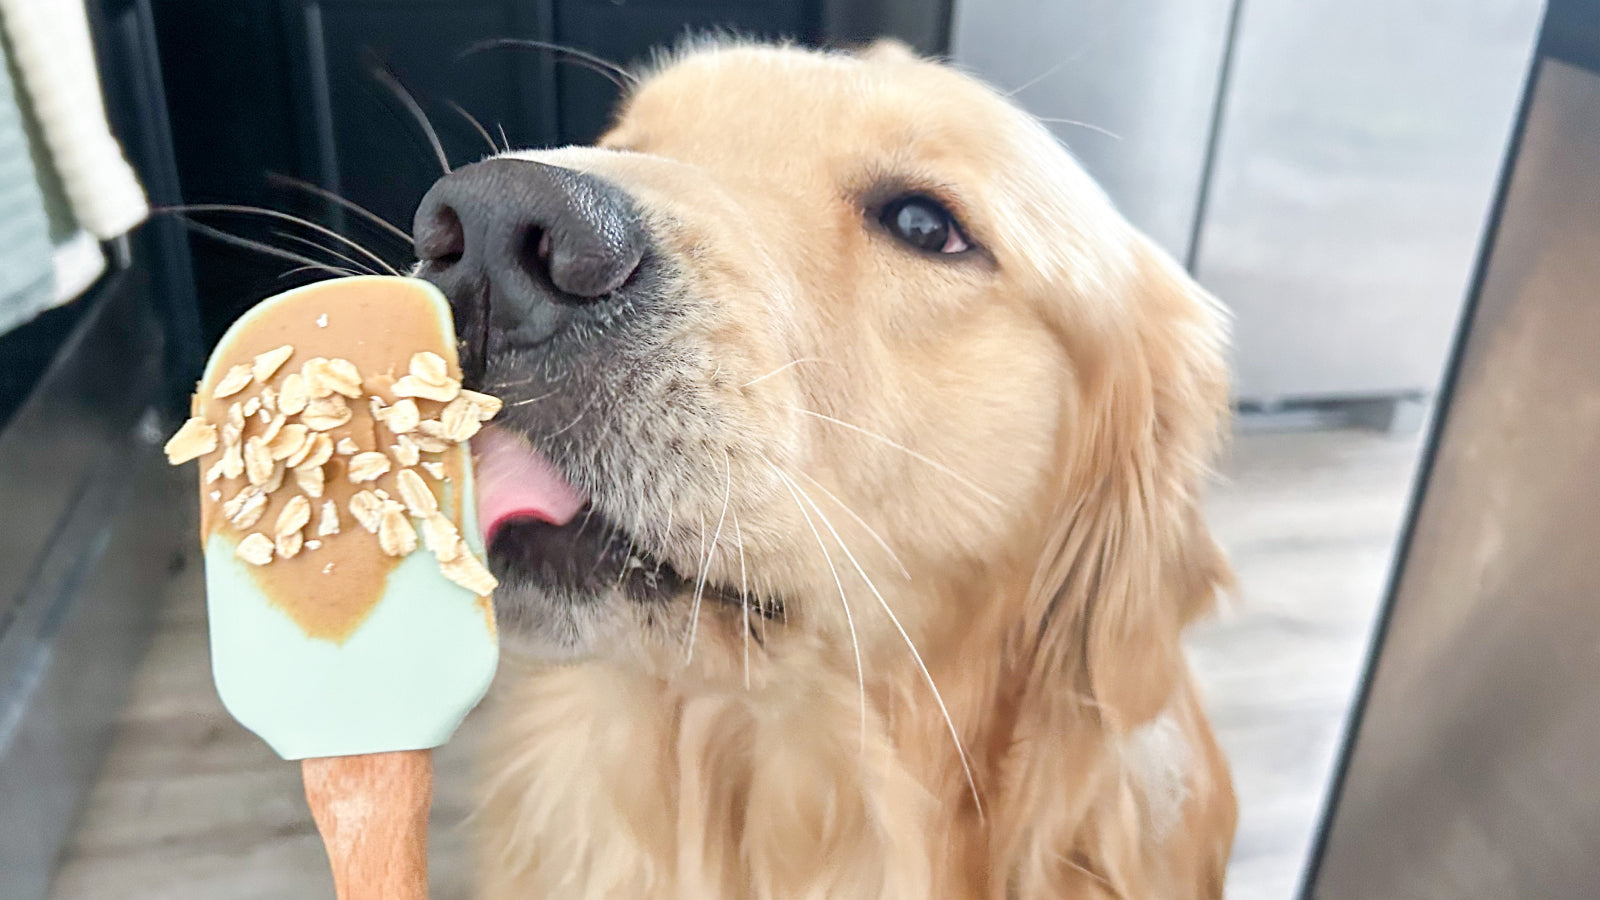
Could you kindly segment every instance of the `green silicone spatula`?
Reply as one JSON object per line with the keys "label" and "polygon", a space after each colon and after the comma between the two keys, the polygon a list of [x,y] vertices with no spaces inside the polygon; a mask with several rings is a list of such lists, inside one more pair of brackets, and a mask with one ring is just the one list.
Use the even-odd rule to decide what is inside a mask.
{"label": "green silicone spatula", "polygon": [[302,760],[307,796],[330,855],[339,898],[425,898],[425,841],[431,790],[431,748],[444,744],[486,691],[498,662],[491,594],[494,587],[477,534],[468,439],[500,409],[498,399],[462,389],[451,317],[446,300],[430,284],[407,278],[353,277],[321,282],[266,299],[242,317],[220,340],[192,402],[192,416],[166,446],[171,462],[198,460],[213,673],[228,711],[287,760]]}

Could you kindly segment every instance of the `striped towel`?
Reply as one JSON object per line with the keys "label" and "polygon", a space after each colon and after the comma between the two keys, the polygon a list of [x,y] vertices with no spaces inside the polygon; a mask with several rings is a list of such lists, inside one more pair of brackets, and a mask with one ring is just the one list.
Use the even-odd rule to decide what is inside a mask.
{"label": "striped towel", "polygon": [[148,216],[148,206],[142,189],[108,126],[83,0],[0,0],[0,21],[9,39],[31,110],[38,119],[54,170],[59,176],[76,220],[93,235],[105,241],[126,233]]}
{"label": "striped towel", "polygon": [[26,322],[56,303],[49,219],[22,114],[4,47],[0,45],[0,334]]}
{"label": "striped towel", "polygon": [[0,0],[0,21],[4,34],[0,44],[0,334],[28,321],[43,310],[80,296],[104,270],[107,264],[99,242],[122,235],[148,217],[148,207],[143,191],[108,128],[83,0]]}

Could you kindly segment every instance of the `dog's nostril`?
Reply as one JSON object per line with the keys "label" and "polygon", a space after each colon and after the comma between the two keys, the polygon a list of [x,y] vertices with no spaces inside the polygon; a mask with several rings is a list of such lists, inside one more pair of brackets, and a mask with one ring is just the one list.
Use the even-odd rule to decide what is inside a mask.
{"label": "dog's nostril", "polygon": [[421,222],[416,223],[414,238],[417,259],[448,265],[460,261],[465,251],[465,236],[459,215],[451,206],[441,204]]}
{"label": "dog's nostril", "polygon": [[525,231],[521,237],[520,246],[516,256],[516,263],[528,274],[540,281],[548,283],[550,279],[549,264],[551,241],[549,229],[534,227]]}

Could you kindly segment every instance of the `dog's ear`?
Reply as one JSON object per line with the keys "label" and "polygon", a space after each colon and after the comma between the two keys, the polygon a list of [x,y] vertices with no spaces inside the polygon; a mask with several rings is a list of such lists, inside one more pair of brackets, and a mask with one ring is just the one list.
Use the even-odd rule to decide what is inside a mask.
{"label": "dog's ear", "polygon": [[1179,639],[1183,626],[1212,607],[1217,590],[1232,579],[1225,559],[1206,526],[1199,508],[1199,493],[1221,439],[1227,416],[1226,319],[1222,309],[1167,256],[1141,236],[1134,236],[1115,305],[1092,340],[1073,340],[1076,382],[1061,439],[1062,484],[1031,593],[1042,622],[1033,675],[1055,683],[1065,675],[1110,730],[1124,731],[1152,718],[1166,705],[1184,669]]}

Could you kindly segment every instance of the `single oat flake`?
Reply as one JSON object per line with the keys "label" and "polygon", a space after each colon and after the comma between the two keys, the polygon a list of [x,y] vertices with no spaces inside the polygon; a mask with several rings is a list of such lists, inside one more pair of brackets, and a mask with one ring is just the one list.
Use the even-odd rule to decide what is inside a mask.
{"label": "single oat flake", "polygon": [[348,468],[347,476],[352,483],[364,483],[373,481],[391,469],[391,464],[388,458],[382,452],[369,451],[353,455]]}
{"label": "single oat flake", "polygon": [[440,563],[440,571],[448,579],[480,596],[489,596],[498,585],[498,581],[471,552],[462,545],[454,559]]}
{"label": "single oat flake", "polygon": [[166,444],[164,449],[169,462],[174,465],[190,461],[215,450],[218,444],[218,432],[215,426],[198,417],[194,417],[187,420]]}
{"label": "single oat flake", "polygon": [[258,533],[252,533],[240,541],[236,549],[236,556],[242,560],[253,565],[260,566],[266,565],[272,561],[274,550],[274,542],[264,534]]}
{"label": "single oat flake", "polygon": [[232,367],[223,376],[214,387],[212,394],[213,399],[222,399],[238,393],[251,383],[253,376],[250,364],[240,364]]}
{"label": "single oat flake", "polygon": [[266,384],[285,362],[292,356],[294,351],[292,345],[284,345],[271,350],[267,351],[256,356],[251,364],[252,378],[259,383]]}

